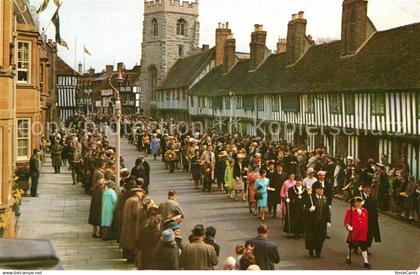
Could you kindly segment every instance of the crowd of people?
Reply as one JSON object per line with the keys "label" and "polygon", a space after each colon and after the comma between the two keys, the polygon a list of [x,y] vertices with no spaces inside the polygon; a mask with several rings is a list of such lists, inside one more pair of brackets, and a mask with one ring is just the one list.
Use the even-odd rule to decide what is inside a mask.
{"label": "crowd of people", "polygon": [[[81,183],[86,193],[92,196],[89,221],[93,228],[92,236],[106,240],[117,240],[127,261],[135,264],[139,269],[188,270],[210,270],[219,264],[220,246],[215,241],[216,229],[198,224],[192,230],[187,244],[183,243],[180,225],[186,216],[176,198],[176,190],[168,191],[168,199],[160,204],[155,203],[149,194],[150,176],[150,166],[145,157],[150,154],[154,160],[161,159],[169,173],[181,170],[189,175],[194,188],[201,188],[203,192],[224,192],[229,200],[239,200],[247,202],[249,212],[262,222],[257,231],[257,237],[235,248],[238,257],[229,257],[222,263],[225,270],[242,269],[252,269],[272,270],[280,260],[277,244],[268,240],[269,228],[264,222],[268,218],[282,218],[283,232],[297,239],[304,236],[306,249],[311,257],[320,258],[324,241],[329,237],[327,232],[331,222],[331,209],[334,197],[345,198],[351,205],[344,218],[344,227],[348,232],[349,255],[346,262],[351,265],[351,252],[361,250],[364,266],[369,269],[368,254],[373,241],[381,242],[378,218],[378,208],[387,211],[390,207],[411,222],[419,212],[420,186],[411,175],[404,157],[399,165],[391,167],[384,155],[376,163],[372,158],[363,165],[361,161],[350,156],[330,156],[324,147],[311,152],[304,146],[298,146],[279,141],[271,142],[263,138],[246,136],[237,133],[232,135],[212,129],[187,129],[183,127],[174,128],[175,122],[160,122],[134,117],[123,118],[120,133],[144,155],[137,159],[132,169],[125,168],[124,159],[116,154],[100,124],[112,125],[116,118],[109,115],[91,114],[90,116],[74,115],[62,129],[56,129],[50,138],[54,171],[59,174],[62,163],[68,161],[74,184]],[[116,156],[121,158],[121,181],[115,184]]]}

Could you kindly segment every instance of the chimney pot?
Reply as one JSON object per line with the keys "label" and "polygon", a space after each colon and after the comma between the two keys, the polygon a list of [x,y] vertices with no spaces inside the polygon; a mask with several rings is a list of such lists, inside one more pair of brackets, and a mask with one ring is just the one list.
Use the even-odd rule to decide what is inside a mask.
{"label": "chimney pot", "polygon": [[296,20],[297,18],[297,14],[292,14],[292,20]]}
{"label": "chimney pot", "polygon": [[227,22],[225,24],[227,30],[229,27],[229,22]]}
{"label": "chimney pot", "polygon": [[298,19],[304,19],[304,11],[299,11],[298,15]]}
{"label": "chimney pot", "polygon": [[221,29],[221,22],[218,23],[218,28]]}

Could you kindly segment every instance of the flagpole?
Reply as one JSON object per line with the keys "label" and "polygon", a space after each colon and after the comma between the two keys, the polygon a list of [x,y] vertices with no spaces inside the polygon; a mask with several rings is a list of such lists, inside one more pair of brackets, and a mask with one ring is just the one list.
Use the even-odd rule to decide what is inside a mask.
{"label": "flagpole", "polygon": [[85,52],[86,47],[84,44],[84,52],[83,50],[84,54],[83,69],[84,72],[86,72],[85,59],[86,61],[86,50]]}
{"label": "flagpole", "polygon": [[75,62],[74,67],[77,71],[77,36],[75,36],[75,40],[74,55],[74,64]]}

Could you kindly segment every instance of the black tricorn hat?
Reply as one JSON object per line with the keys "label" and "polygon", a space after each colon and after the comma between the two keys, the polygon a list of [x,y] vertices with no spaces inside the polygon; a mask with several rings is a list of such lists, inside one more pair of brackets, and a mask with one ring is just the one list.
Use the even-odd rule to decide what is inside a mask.
{"label": "black tricorn hat", "polygon": [[319,182],[315,182],[312,186],[312,190],[320,189],[324,189],[321,183]]}

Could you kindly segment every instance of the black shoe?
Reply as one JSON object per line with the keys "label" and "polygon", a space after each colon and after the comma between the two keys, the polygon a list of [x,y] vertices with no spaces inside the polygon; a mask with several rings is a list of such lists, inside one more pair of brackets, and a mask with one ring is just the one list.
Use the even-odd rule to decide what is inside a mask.
{"label": "black shoe", "polygon": [[346,260],[346,264],[349,265],[351,265],[351,261],[348,257]]}
{"label": "black shoe", "polygon": [[371,265],[368,263],[364,263],[364,268],[369,269],[371,269]]}

